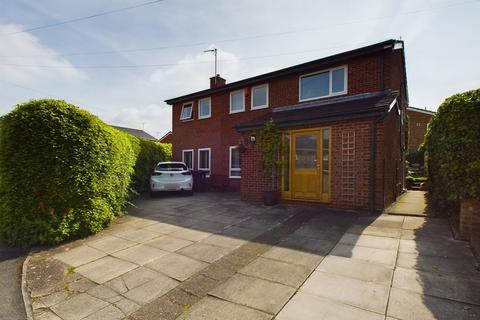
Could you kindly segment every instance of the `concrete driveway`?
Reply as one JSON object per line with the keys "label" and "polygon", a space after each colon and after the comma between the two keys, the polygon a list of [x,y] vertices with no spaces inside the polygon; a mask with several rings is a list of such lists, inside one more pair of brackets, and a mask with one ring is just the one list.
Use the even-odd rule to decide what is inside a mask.
{"label": "concrete driveway", "polygon": [[21,288],[22,266],[24,260],[27,253],[25,249],[7,247],[0,245],[0,320],[22,320],[26,318],[24,304],[22,297]]}
{"label": "concrete driveway", "polygon": [[201,193],[192,197],[174,196],[139,200],[128,216],[122,217],[98,235],[31,256],[27,276],[35,319],[200,319],[386,319],[475,319],[480,317],[480,281],[471,252],[466,244],[452,239],[445,220],[398,216],[360,217],[355,214],[328,210],[313,206],[281,205],[270,207],[238,201],[237,195],[221,193]]}

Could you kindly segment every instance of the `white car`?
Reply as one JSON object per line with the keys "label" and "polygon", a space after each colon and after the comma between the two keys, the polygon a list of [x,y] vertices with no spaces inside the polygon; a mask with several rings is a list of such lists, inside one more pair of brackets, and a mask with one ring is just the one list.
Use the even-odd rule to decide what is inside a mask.
{"label": "white car", "polygon": [[167,191],[182,191],[186,192],[190,195],[193,195],[193,177],[191,172],[183,162],[159,162],[153,172],[150,179],[150,187],[151,193],[153,196],[156,192]]}

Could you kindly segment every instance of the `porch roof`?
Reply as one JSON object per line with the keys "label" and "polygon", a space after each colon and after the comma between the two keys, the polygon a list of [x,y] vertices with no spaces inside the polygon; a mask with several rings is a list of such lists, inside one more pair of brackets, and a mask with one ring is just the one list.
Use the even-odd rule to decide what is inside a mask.
{"label": "porch roof", "polygon": [[259,129],[271,118],[279,128],[284,128],[302,125],[340,121],[358,118],[382,116],[387,113],[390,105],[395,102],[399,92],[388,90],[329,99],[327,100],[319,100],[274,108],[271,112],[237,125],[234,128],[241,132]]}

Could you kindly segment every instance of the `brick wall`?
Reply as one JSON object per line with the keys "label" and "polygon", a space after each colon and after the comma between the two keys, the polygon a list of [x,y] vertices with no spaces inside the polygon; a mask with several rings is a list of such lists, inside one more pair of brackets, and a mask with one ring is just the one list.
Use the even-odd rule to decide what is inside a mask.
{"label": "brick wall", "polygon": [[[331,127],[332,150],[331,151],[332,170],[331,191],[331,201],[324,204],[330,207],[347,208],[363,210],[370,210],[370,174],[371,160],[370,153],[372,133],[373,119],[361,119],[341,122],[326,123],[321,125],[323,127]],[[249,144],[247,150],[241,154],[242,168],[243,177],[241,181],[241,199],[246,200],[258,201],[262,200],[262,192],[265,188],[266,184],[263,178],[261,168],[261,156],[255,144]],[[353,133],[355,146],[354,151],[354,184],[352,196],[346,196],[343,190],[344,178],[342,150],[343,137],[345,133]],[[384,163],[383,140],[383,123],[377,126],[377,164],[375,167],[376,173],[376,209],[379,210],[383,209],[383,167],[378,163]],[[294,127],[293,129],[302,129],[309,128],[308,126]],[[245,138],[249,135],[245,133]]]}
{"label": "brick wall", "polygon": [[[269,89],[269,108],[257,110],[250,110],[251,100],[250,90],[252,86],[262,84],[266,82],[253,84],[245,88],[239,88],[211,95],[212,117],[205,119],[198,119],[198,100],[204,97],[193,100],[193,120],[185,121],[179,120],[183,103],[176,103],[173,107],[173,135],[172,139],[174,160],[182,160],[182,149],[195,149],[195,169],[197,169],[198,161],[198,148],[211,147],[212,159],[211,169],[213,174],[219,174],[228,175],[229,146],[237,145],[241,136],[232,126],[257,117],[263,114],[270,112],[272,108],[298,103],[299,91],[299,76],[324,69],[325,68],[308,70],[274,79],[268,81]],[[346,63],[348,70],[348,95],[377,91],[382,89],[379,80],[380,56],[385,53],[367,55],[354,59]],[[230,92],[239,89],[245,89],[245,112],[229,114],[229,102]],[[325,67],[327,68],[345,65],[345,62]],[[390,74],[388,67],[384,74]],[[239,183],[232,181],[233,184]]]}
{"label": "brick wall", "polygon": [[427,125],[430,121],[433,115],[426,114],[424,113],[407,110],[407,115],[409,118],[409,144],[408,149],[412,151],[417,150],[418,148],[423,142],[427,129]]}

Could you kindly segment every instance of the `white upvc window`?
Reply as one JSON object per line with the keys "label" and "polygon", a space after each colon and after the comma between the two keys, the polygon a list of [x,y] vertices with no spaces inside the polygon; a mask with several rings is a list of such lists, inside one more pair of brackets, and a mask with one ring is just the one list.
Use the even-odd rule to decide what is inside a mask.
{"label": "white upvc window", "polygon": [[241,90],[235,91],[230,93],[230,114],[234,113],[243,112],[245,111],[245,94],[243,89]]}
{"label": "white upvc window", "polygon": [[305,101],[328,97],[345,94],[347,93],[348,75],[347,66],[342,66],[300,76],[299,81],[299,101]]}
{"label": "white upvc window", "polygon": [[241,178],[240,154],[239,147],[237,146],[230,146],[229,149],[229,177],[238,179]]}
{"label": "white upvc window", "polygon": [[211,148],[199,148],[198,151],[198,170],[205,171],[207,172],[206,176],[209,177],[211,172]]}
{"label": "white upvc window", "polygon": [[189,169],[192,170],[194,169],[194,150],[192,149],[184,149],[186,150],[182,150],[182,162],[184,162]]}
{"label": "white upvc window", "polygon": [[268,102],[269,90],[268,84],[263,84],[265,85],[261,85],[253,87],[252,86],[251,93],[251,110],[255,110],[259,109],[268,108]]}
{"label": "white upvc window", "polygon": [[180,120],[189,120],[193,119],[193,102],[183,103],[180,118]]}
{"label": "white upvc window", "polygon": [[207,98],[206,98],[199,100],[198,107],[198,118],[201,119],[210,118],[211,116],[211,98],[209,97]]}

